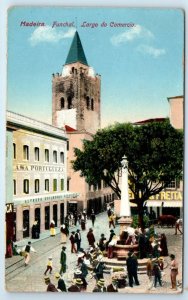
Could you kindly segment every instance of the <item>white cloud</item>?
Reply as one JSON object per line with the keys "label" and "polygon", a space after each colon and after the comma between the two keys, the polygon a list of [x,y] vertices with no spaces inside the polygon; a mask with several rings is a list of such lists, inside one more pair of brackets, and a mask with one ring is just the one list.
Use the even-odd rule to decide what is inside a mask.
{"label": "white cloud", "polygon": [[117,35],[112,36],[111,39],[110,38],[112,44],[116,46],[122,43],[125,43],[130,42],[136,39],[150,38],[154,38],[154,36],[152,32],[145,28],[140,25],[136,25],[130,29],[127,30],[122,33],[121,33]]}
{"label": "white cloud", "polygon": [[137,48],[137,52],[138,51],[144,54],[148,54],[154,57],[154,58],[158,58],[159,56],[164,55],[166,54],[166,50],[161,48],[155,48],[151,46],[145,45],[141,45]]}
{"label": "white cloud", "polygon": [[67,32],[57,31],[57,29],[49,26],[44,26],[46,27],[39,27],[36,29],[34,31],[31,35],[29,39],[30,44],[33,46],[34,46],[39,43],[44,42],[55,43],[61,40],[62,39],[74,37],[73,36],[75,32],[75,28],[70,28]]}

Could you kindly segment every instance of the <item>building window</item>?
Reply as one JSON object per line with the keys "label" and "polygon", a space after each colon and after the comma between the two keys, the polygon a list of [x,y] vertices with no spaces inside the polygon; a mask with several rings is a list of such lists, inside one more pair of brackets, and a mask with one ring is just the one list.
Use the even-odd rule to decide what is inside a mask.
{"label": "building window", "polygon": [[35,157],[35,161],[39,161],[39,148],[37,147],[34,148]]}
{"label": "building window", "polygon": [[63,97],[60,99],[60,108],[63,109],[64,109],[65,105],[65,101]]}
{"label": "building window", "polygon": [[67,151],[69,151],[69,141],[67,141]]}
{"label": "building window", "polygon": [[13,180],[13,192],[15,196],[16,194],[16,180]]}
{"label": "building window", "polygon": [[45,179],[45,191],[49,191],[49,179]]}
{"label": "building window", "polygon": [[23,184],[23,191],[25,194],[29,194],[29,180],[28,179],[24,179]]}
{"label": "building window", "polygon": [[67,100],[68,104],[67,108],[70,109],[73,107],[72,102],[72,98],[69,96]]}
{"label": "building window", "polygon": [[94,110],[94,101],[95,100],[91,99],[91,110]]}
{"label": "building window", "polygon": [[57,179],[53,179],[53,191],[57,191]]}
{"label": "building window", "polygon": [[70,179],[67,179],[67,191],[69,191],[70,187]]}
{"label": "building window", "polygon": [[63,163],[64,163],[64,152],[60,152],[60,162]]}
{"label": "building window", "polygon": [[16,145],[17,144],[13,143],[13,158],[16,159]]}
{"label": "building window", "polygon": [[47,149],[45,149],[45,162],[49,162],[49,150]]}
{"label": "building window", "polygon": [[56,163],[57,163],[57,151],[54,150],[53,153],[53,162]]}
{"label": "building window", "polygon": [[23,159],[25,160],[29,160],[29,146],[28,145],[24,145],[23,148]]}
{"label": "building window", "polygon": [[88,96],[86,98],[86,106],[89,111],[90,108],[90,100]]}
{"label": "building window", "polygon": [[61,186],[60,184],[61,188],[61,191],[65,190],[64,189],[64,179],[62,177],[61,182]]}
{"label": "building window", "polygon": [[36,179],[35,182],[35,193],[39,193],[39,179]]}

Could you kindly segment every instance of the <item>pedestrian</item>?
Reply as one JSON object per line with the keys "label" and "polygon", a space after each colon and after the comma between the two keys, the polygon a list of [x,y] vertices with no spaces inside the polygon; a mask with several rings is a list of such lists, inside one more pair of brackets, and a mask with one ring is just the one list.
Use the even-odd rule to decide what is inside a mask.
{"label": "pedestrian", "polygon": [[179,233],[182,234],[184,233],[180,230],[180,225],[182,228],[183,222],[183,220],[179,218],[178,218],[176,222],[175,223],[175,235],[177,235],[177,231],[181,232]]}
{"label": "pedestrian", "polygon": [[60,272],[60,275],[63,275],[61,274],[66,272],[66,252],[65,254],[66,247],[63,246],[62,249],[60,257],[60,261],[61,267],[59,274]]}
{"label": "pedestrian", "polygon": [[32,239],[38,239],[40,237],[39,232],[39,227],[37,223],[39,222],[35,221],[34,221],[31,231],[32,235]]}
{"label": "pedestrian", "polygon": [[92,225],[94,228],[94,225],[96,218],[95,214],[93,209],[92,208],[91,217]]}
{"label": "pedestrian", "polygon": [[167,240],[166,236],[163,232],[160,237],[160,250],[161,248],[160,255],[163,256],[168,256],[168,253]]}
{"label": "pedestrian", "polygon": [[68,234],[69,234],[69,231],[66,225],[64,224],[63,224],[60,229],[61,235],[61,243],[66,243]]}
{"label": "pedestrian", "polygon": [[77,226],[78,217],[77,212],[78,211],[74,211],[74,225]]}
{"label": "pedestrian", "polygon": [[172,284],[171,289],[173,290],[177,290],[177,285],[176,278],[178,274],[178,264],[175,258],[175,255],[173,254],[170,255],[171,263],[170,267],[171,271],[171,286]]}
{"label": "pedestrian", "polygon": [[118,292],[118,287],[117,289],[118,282],[117,278],[114,276],[113,275],[112,280],[111,285],[110,283],[107,287],[107,292]]}
{"label": "pedestrian", "polygon": [[129,281],[129,286],[132,287],[133,287],[133,278],[134,280],[136,285],[139,285],[138,276],[137,277],[138,262],[136,256],[135,257],[134,253],[130,252],[128,254],[127,262],[126,260],[127,266],[127,270]]}
{"label": "pedestrian", "polygon": [[36,250],[31,246],[31,242],[29,241],[27,245],[25,246],[24,250],[25,254],[24,252],[25,264],[25,266],[27,266],[30,260],[30,253],[31,251],[35,253],[36,253]]}
{"label": "pedestrian", "polygon": [[116,235],[113,235],[113,236],[111,240],[108,244],[108,249],[107,254],[108,258],[113,258],[114,254],[113,255],[114,246],[115,246],[117,242],[117,238]]}
{"label": "pedestrian", "polygon": [[54,220],[51,220],[50,227],[50,236],[54,237],[56,235],[55,224]]}
{"label": "pedestrian", "polygon": [[107,290],[105,286],[105,281],[103,279],[99,279],[101,280],[98,280],[96,285],[93,290],[93,292],[106,292]]}
{"label": "pedestrian", "polygon": [[74,278],[80,278],[82,281],[83,282],[80,288],[82,292],[83,289],[85,291],[87,288],[88,282],[87,284],[86,277],[88,273],[87,268],[87,267],[82,259],[83,262],[81,262],[80,270],[76,270],[74,274]]}
{"label": "pedestrian", "polygon": [[109,222],[109,227],[110,229],[112,225],[115,229],[115,222],[114,224],[115,219],[115,216],[112,212],[111,214],[108,218]]}
{"label": "pedestrian", "polygon": [[13,244],[13,255],[18,256],[16,255],[20,255],[21,250],[17,248],[19,247],[15,244]]}
{"label": "pedestrian", "polygon": [[45,276],[44,279],[45,283],[47,286],[47,290],[45,291],[50,292],[58,292],[58,291],[55,286],[55,285],[51,283],[50,278],[47,276]]}
{"label": "pedestrian", "polygon": [[87,277],[88,273],[88,268],[84,261],[84,259],[81,259],[81,264],[80,269],[82,273],[82,275],[85,279]]}
{"label": "pedestrian", "polygon": [[59,273],[55,273],[55,277],[58,281],[57,285],[57,289],[62,292],[67,292],[66,286],[64,281],[60,274]]}
{"label": "pedestrian", "polygon": [[83,214],[85,222],[86,224],[87,218],[87,214],[85,208],[83,211]]}
{"label": "pedestrian", "polygon": [[68,230],[69,230],[69,218],[68,214],[65,218],[65,225]]}
{"label": "pedestrian", "polygon": [[113,229],[111,229],[110,232],[109,240],[106,242],[106,250],[108,250],[108,246],[109,244],[112,240],[115,235],[115,233]]}
{"label": "pedestrian", "polygon": [[80,278],[76,278],[75,281],[74,279],[72,283],[74,283],[68,288],[68,292],[81,292],[81,287],[83,284],[83,282]]}
{"label": "pedestrian", "polygon": [[106,247],[106,238],[104,234],[102,233],[99,241],[98,246],[101,252],[102,250],[102,252],[105,251]]}
{"label": "pedestrian", "polygon": [[93,233],[93,229],[91,228],[90,227],[88,234],[87,232],[87,237],[89,245],[90,246],[94,248],[95,248],[95,243],[94,245],[95,241],[95,238]]}
{"label": "pedestrian", "polygon": [[53,265],[52,261],[52,257],[51,256],[48,258],[46,271],[45,270],[44,275],[47,275],[48,270],[51,275],[52,271],[52,265]]}
{"label": "pedestrian", "polygon": [[146,266],[147,274],[149,280],[149,284],[148,289],[149,291],[153,286],[154,282],[153,267],[152,255],[150,254],[149,253],[149,258],[148,258]]}
{"label": "pedestrian", "polygon": [[80,251],[81,245],[81,236],[80,231],[78,228],[75,235],[75,242],[77,246],[77,252]]}
{"label": "pedestrian", "polygon": [[97,258],[97,262],[98,260],[96,267],[95,265],[94,271],[95,275],[94,276],[96,280],[97,281],[104,278],[103,272],[105,268],[104,262],[102,262],[102,258],[104,257],[100,256]]}
{"label": "pedestrian", "polygon": [[71,253],[75,253],[73,252],[77,253],[77,250],[75,246],[75,232],[73,231],[72,230],[71,235],[69,239],[71,243]]}
{"label": "pedestrian", "polygon": [[161,272],[158,262],[158,260],[156,260],[153,267],[154,282],[154,286],[156,289],[157,283],[158,281],[159,283],[159,285],[162,286],[161,276]]}
{"label": "pedestrian", "polygon": [[86,222],[83,214],[81,217],[81,222],[80,220],[81,224],[81,229],[84,230],[86,229]]}

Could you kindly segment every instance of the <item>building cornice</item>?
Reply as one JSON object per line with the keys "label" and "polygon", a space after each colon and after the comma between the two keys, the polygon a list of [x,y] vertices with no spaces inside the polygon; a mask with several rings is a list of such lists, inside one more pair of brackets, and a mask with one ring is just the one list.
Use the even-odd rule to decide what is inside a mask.
{"label": "building cornice", "polygon": [[44,135],[54,137],[63,140],[68,140],[67,135],[65,131],[65,129],[61,129],[53,126],[49,124],[33,119],[29,117],[23,116],[23,115],[8,111],[7,111],[6,117],[7,115],[7,127],[12,127],[15,129],[13,130],[19,129],[23,129],[34,132],[39,133]]}

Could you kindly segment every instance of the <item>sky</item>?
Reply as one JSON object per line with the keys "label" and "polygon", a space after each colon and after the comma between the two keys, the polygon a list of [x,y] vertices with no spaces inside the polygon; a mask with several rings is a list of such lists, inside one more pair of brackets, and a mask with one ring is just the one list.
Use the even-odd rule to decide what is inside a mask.
{"label": "sky", "polygon": [[[9,9],[8,20],[8,50],[7,109],[51,124],[52,108],[52,73],[61,72],[67,57],[76,27],[79,34],[88,63],[101,77],[101,123],[102,127],[106,126],[115,122],[134,122],[150,118],[163,117],[169,117],[169,105],[166,97],[183,95],[183,67],[184,29],[184,15],[182,10],[178,9],[130,8],[72,8],[50,7],[14,7]],[[36,27],[23,25],[32,22],[40,22],[46,25]],[[53,26],[54,22],[61,23],[73,23],[74,27],[62,26]],[[124,27],[114,25],[118,24],[124,24]]]}

